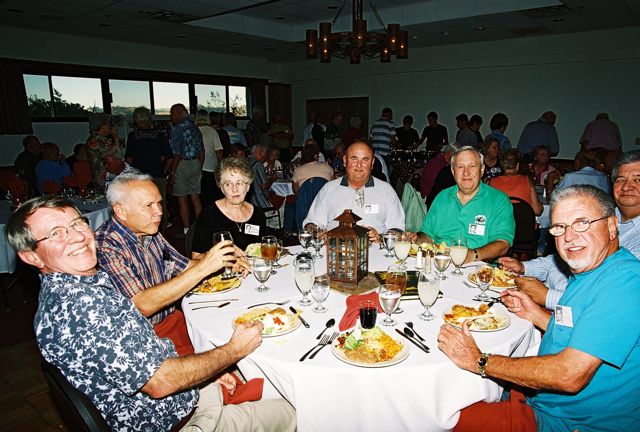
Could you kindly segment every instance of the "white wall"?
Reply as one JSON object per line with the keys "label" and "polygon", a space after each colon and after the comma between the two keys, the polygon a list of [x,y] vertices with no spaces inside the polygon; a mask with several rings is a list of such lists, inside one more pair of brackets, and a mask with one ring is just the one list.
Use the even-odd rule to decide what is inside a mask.
{"label": "white wall", "polygon": [[556,125],[560,141],[560,156],[572,158],[579,146],[578,142],[585,126],[599,112],[607,112],[620,127],[625,150],[637,149],[633,142],[640,136],[638,78],[640,74],[640,27],[616,30],[447,46],[410,50],[410,60],[394,60],[389,64],[381,64],[376,60],[364,61],[358,66],[334,59],[331,64],[320,64],[318,59],[280,65],[278,80],[292,83],[294,121],[293,128],[296,136],[302,137],[306,119],[305,100],[318,98],[369,96],[371,121],[375,120],[384,106],[393,107],[396,125],[406,113],[414,116],[414,125],[420,132],[426,123],[426,113],[432,110],[439,112],[440,121],[448,127],[450,137],[455,136],[455,117],[458,113],[479,114],[485,119],[481,131],[488,134],[491,115],[499,111],[507,114],[510,120],[506,133],[515,147],[524,124],[536,119],[546,110],[556,111],[558,118]]}

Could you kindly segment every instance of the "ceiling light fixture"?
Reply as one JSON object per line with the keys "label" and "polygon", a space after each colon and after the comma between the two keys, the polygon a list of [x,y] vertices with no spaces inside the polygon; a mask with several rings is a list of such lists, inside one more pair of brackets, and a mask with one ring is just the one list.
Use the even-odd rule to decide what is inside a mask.
{"label": "ceiling light fixture", "polygon": [[333,56],[343,59],[349,59],[351,64],[359,64],[361,58],[370,59],[379,57],[381,63],[389,63],[393,54],[399,59],[408,59],[408,31],[401,30],[399,24],[390,24],[386,27],[371,0],[368,1],[378,22],[383,29],[387,29],[387,33],[367,32],[367,21],[363,19],[363,0],[352,0],[352,31],[332,33],[331,28],[336,22],[345,6],[346,0],[344,0],[332,22],[319,22],[319,31],[312,29],[306,30],[306,56],[310,59],[318,58],[320,53],[320,63],[330,63]]}

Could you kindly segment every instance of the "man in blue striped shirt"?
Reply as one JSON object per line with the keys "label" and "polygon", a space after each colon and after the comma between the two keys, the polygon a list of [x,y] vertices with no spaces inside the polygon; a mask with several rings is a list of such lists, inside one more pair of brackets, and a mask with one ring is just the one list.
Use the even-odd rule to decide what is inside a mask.
{"label": "man in blue striped shirt", "polygon": [[396,132],[394,124],[392,120],[393,116],[392,108],[386,107],[382,111],[381,118],[375,121],[372,125],[370,131],[371,141],[370,143],[375,153],[380,155],[386,158],[396,143]]}

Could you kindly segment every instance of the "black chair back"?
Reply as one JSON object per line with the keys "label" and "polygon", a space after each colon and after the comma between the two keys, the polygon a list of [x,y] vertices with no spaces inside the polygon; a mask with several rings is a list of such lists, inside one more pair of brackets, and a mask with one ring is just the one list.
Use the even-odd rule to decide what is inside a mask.
{"label": "black chair back", "polygon": [[81,392],[71,385],[60,371],[53,365],[43,360],[42,365],[42,369],[50,391],[53,400],[59,413],[65,424],[71,431],[92,432],[108,432],[110,430],[104,418],[90,400]]}
{"label": "black chair back", "polygon": [[518,197],[509,197],[512,203],[515,222],[516,224],[513,244],[509,251],[509,256],[514,256],[519,259],[525,258],[531,259],[536,257],[539,234],[535,213],[530,204]]}
{"label": "black chair back", "polygon": [[327,183],[326,179],[319,177],[313,177],[306,180],[301,186],[298,192],[296,200],[296,211],[295,215],[298,231],[302,233],[303,229],[302,224],[307,216],[310,207],[321,188]]}

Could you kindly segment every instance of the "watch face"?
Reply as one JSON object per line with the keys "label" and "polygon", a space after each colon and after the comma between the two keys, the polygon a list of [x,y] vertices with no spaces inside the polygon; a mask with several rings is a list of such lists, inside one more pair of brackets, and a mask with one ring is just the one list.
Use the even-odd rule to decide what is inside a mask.
{"label": "watch face", "polygon": [[478,364],[481,368],[482,367],[486,366],[487,362],[487,358],[483,356],[478,360]]}

